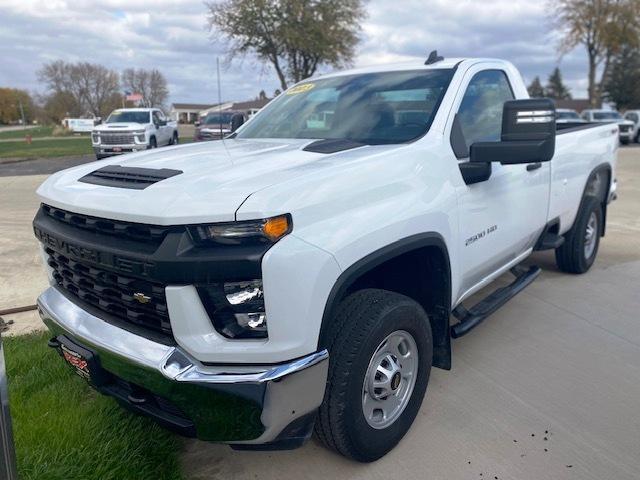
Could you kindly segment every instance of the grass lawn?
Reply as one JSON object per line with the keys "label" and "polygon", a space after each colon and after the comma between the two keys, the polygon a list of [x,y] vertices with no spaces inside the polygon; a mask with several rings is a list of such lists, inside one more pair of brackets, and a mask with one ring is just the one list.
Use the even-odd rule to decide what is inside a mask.
{"label": "grass lawn", "polygon": [[181,479],[178,457],[181,442],[177,437],[162,429],[149,420],[132,414],[124,410],[113,400],[94,391],[62,361],[58,354],[47,346],[48,334],[41,333],[25,336],[4,338],[10,400],[20,479],[95,479],[106,480]]}
{"label": "grass lawn", "polygon": [[37,127],[31,128],[24,130],[23,129],[17,130],[0,132],[0,140],[4,139],[8,139],[23,138],[27,135],[30,135],[34,138],[52,136],[53,126],[39,126]]}
{"label": "grass lawn", "polygon": [[0,159],[5,158],[33,158],[54,157],[76,155],[89,154],[93,153],[90,138],[60,138],[62,139],[44,140],[35,140],[30,144],[23,142],[0,142]]}

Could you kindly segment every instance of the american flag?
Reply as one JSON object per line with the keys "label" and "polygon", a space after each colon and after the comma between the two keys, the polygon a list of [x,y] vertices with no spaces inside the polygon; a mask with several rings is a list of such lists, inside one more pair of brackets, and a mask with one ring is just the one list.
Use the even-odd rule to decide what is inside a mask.
{"label": "american flag", "polygon": [[125,92],[125,100],[134,102],[141,101],[143,98],[141,94],[139,93]]}

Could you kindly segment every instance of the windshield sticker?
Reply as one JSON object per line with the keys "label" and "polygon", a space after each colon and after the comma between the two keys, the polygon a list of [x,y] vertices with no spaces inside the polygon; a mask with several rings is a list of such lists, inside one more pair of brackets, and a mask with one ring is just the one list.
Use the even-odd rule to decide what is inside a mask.
{"label": "windshield sticker", "polygon": [[315,87],[315,83],[304,83],[306,84],[301,84],[293,87],[286,91],[287,96],[288,95],[293,95],[302,93],[307,92],[311,90]]}

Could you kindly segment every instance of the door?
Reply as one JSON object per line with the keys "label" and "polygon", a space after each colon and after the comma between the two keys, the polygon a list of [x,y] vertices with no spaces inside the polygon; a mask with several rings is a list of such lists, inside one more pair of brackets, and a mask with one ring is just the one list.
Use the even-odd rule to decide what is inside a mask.
{"label": "door", "polygon": [[153,121],[156,127],[157,131],[157,141],[159,146],[168,144],[171,138],[169,131],[171,127],[167,125],[166,118],[162,112],[158,110],[153,110]]}
{"label": "door", "polygon": [[[550,161],[541,164],[513,165],[491,164],[491,175],[487,180],[467,186],[463,180],[457,190],[459,217],[462,286],[460,294],[469,293],[531,248],[546,224],[550,187]],[[459,138],[452,138],[457,162],[469,161],[469,147],[477,141],[499,141],[501,136],[503,103],[515,97],[507,73],[500,69],[482,69],[477,66],[468,71],[463,82],[462,93],[454,110],[456,127],[451,132]]]}

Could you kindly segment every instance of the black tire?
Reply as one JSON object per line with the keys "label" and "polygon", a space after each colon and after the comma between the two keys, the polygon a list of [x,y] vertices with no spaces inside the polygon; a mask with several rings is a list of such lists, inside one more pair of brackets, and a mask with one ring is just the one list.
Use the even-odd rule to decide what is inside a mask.
{"label": "black tire", "polygon": [[100,160],[109,157],[106,155],[96,154],[96,160]]}
{"label": "black tire", "polygon": [[157,142],[156,137],[151,136],[149,143],[149,147],[147,148],[152,149],[157,148]]}
{"label": "black tire", "polygon": [[630,143],[630,139],[628,138],[623,138],[625,139],[620,139],[620,143],[623,145],[628,145]]}
{"label": "black tire", "polygon": [[[556,263],[559,269],[568,273],[582,274],[588,271],[594,262],[598,252],[600,237],[602,230],[602,224],[603,218],[601,201],[597,198],[592,196],[587,196],[583,200],[576,219],[572,228],[564,235],[565,241],[560,247],[555,250]],[[587,232],[587,228],[593,214],[597,223],[595,229],[594,246],[590,254],[585,249]]]}
{"label": "black tire", "polygon": [[[410,428],[421,406],[427,386],[432,362],[433,351],[431,327],[426,313],[418,303],[406,296],[383,290],[368,289],[355,292],[341,302],[333,319],[323,336],[322,345],[330,351],[327,385],[323,402],[320,408],[315,426],[316,436],[325,446],[351,459],[362,462],[375,461],[393,449]],[[363,412],[363,387],[369,364],[381,343],[392,333],[399,331],[407,332],[414,338],[418,354],[416,381],[405,407],[394,422],[382,429],[373,428],[367,421]]]}
{"label": "black tire", "polygon": [[176,145],[179,143],[179,139],[178,134],[177,132],[174,132],[172,138],[169,143],[169,145]]}

